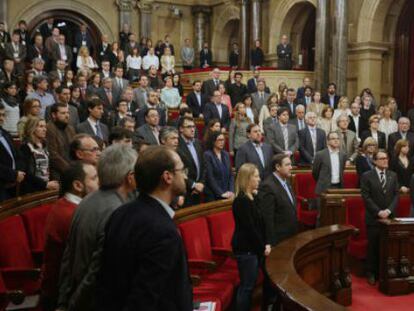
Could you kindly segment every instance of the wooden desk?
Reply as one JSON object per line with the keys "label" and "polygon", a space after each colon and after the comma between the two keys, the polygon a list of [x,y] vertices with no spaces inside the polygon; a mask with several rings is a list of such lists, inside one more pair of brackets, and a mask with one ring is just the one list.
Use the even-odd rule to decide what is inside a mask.
{"label": "wooden desk", "polygon": [[347,260],[347,248],[349,237],[355,232],[350,226],[334,225],[304,232],[282,242],[273,249],[266,263],[268,273],[280,296],[279,300],[283,306],[284,311],[319,310],[324,311],[328,310],[332,311],[347,310],[344,306],[350,305],[352,300],[351,282]]}
{"label": "wooden desk", "polygon": [[380,266],[379,279],[380,291],[388,295],[400,295],[407,294],[414,291],[414,222],[403,222],[392,220],[380,220]]}

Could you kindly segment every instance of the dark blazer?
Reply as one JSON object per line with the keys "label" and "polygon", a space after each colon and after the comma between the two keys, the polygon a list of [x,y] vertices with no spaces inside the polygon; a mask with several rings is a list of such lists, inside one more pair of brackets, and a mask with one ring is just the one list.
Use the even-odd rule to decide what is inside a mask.
{"label": "dark blazer", "polygon": [[29,45],[27,49],[27,56],[26,60],[29,62],[31,62],[36,58],[42,58],[47,64],[48,60],[48,54],[44,46],[42,50],[37,50],[35,46],[33,45]]}
{"label": "dark blazer", "polygon": [[247,163],[252,163],[256,165],[258,169],[262,180],[272,172],[271,162],[273,155],[272,147],[268,144],[264,143],[261,145],[263,153],[265,165],[263,166],[261,162],[258,154],[252,142],[248,141],[241,146],[238,150],[236,156],[235,163],[236,171],[238,171],[242,164]]}
{"label": "dark blazer", "polygon": [[[77,125],[76,129],[77,133],[84,133],[88,134],[93,137],[96,137],[95,131],[93,129],[88,120],[87,120]],[[99,122],[99,126],[101,130],[102,136],[103,136],[102,140],[106,142],[108,141],[109,131],[108,127],[104,124],[101,122]]]}
{"label": "dark blazer", "polygon": [[232,249],[235,254],[240,253],[253,252],[259,256],[263,256],[266,244],[264,220],[259,206],[257,196],[252,200],[243,193],[240,193],[234,200],[232,204],[232,211],[235,223],[235,227],[232,239]]}
{"label": "dark blazer", "polygon": [[399,190],[397,176],[395,173],[389,170],[386,171],[386,192],[383,191],[377,171],[374,169],[363,174],[361,180],[361,195],[364,200],[366,209],[365,216],[366,224],[370,226],[378,226],[377,220],[379,211],[387,209],[394,213],[399,201]]}
{"label": "dark blazer", "polygon": [[227,129],[229,128],[230,122],[230,114],[227,106],[223,104],[221,104],[222,110],[222,114],[221,118],[220,118],[218,110],[215,104],[213,103],[207,103],[205,106],[203,114],[204,116],[205,124],[209,124],[207,123],[212,119],[216,119],[220,120],[221,126],[221,127],[225,127]]}
{"label": "dark blazer", "polygon": [[355,162],[356,170],[359,177],[361,177],[364,173],[373,169],[374,167],[374,166],[373,162],[369,162],[371,161],[365,156],[360,154],[356,157]]}
{"label": "dark blazer", "polygon": [[[361,140],[362,142],[362,134],[369,129],[368,123],[366,119],[365,119],[360,116],[359,119],[359,127],[358,136]],[[357,133],[356,128],[356,126],[354,120],[352,116],[349,116],[349,122],[348,129],[356,133]]]}
{"label": "dark blazer", "polygon": [[[19,160],[18,153],[14,147],[12,138],[10,134],[5,130],[0,127],[0,132],[3,136],[7,142],[13,155],[13,158],[12,158],[6,148],[0,142],[0,200],[1,202],[4,198],[5,193],[2,192],[6,190],[6,184],[7,187],[16,182],[17,174],[19,167]],[[13,159],[14,158],[15,162],[15,169],[13,169]]]}
{"label": "dark blazer", "polygon": [[116,101],[116,96],[114,90],[113,92],[113,88],[111,91],[112,95],[112,101],[110,101],[104,88],[102,87],[100,87],[100,88],[96,90],[96,94],[104,103],[103,107],[104,105],[105,114],[114,109]]}
{"label": "dark blazer", "polygon": [[295,100],[293,103],[293,111],[291,108],[290,104],[286,101],[285,101],[279,106],[281,107],[285,107],[289,109],[289,119],[293,119],[296,118],[296,108],[297,104]]}
{"label": "dark blazer", "polygon": [[90,35],[87,31],[83,37],[82,34],[80,31],[76,33],[75,38],[75,47],[77,47],[79,49],[82,45],[82,41],[86,41],[86,45],[88,48],[91,55],[93,51],[92,40]]}
{"label": "dark blazer", "polygon": [[[323,150],[316,153],[313,164],[312,170],[312,174],[315,181],[316,181],[315,194],[319,195],[323,192],[327,190],[331,185],[331,174],[332,170],[331,167],[330,152],[328,148]],[[340,177],[340,184],[343,185],[343,174],[345,166],[346,158],[346,154],[340,151],[339,154],[339,161],[340,169],[339,167]]]}
{"label": "dark blazer", "polygon": [[97,309],[105,311],[120,310],[154,310],[193,311],[192,288],[190,281],[185,249],[181,238],[174,222],[160,203],[147,195],[141,194],[138,199],[120,207],[114,212],[109,220],[105,230],[105,239],[102,257],[102,267],[97,278]]}
{"label": "dark blazer", "polygon": [[46,22],[40,26],[40,32],[44,40],[52,35],[52,31],[54,27],[56,27],[55,23],[53,23],[51,28],[48,27],[48,23]]}
{"label": "dark blazer", "polygon": [[[390,156],[391,157],[394,153],[394,149],[396,142],[400,139],[402,139],[400,132],[397,132],[390,134],[388,138],[388,152]],[[406,137],[406,138],[409,142],[409,157],[412,157],[414,154],[414,133],[410,132],[407,132]]]}
{"label": "dark blazer", "polygon": [[186,98],[186,102],[190,109],[192,110],[194,118],[195,117],[199,117],[200,113],[203,113],[206,103],[209,101],[208,96],[204,95],[206,94],[200,93],[201,106],[197,99],[195,92],[192,92],[188,94]]}
{"label": "dark blazer", "polygon": [[255,48],[250,51],[250,54],[251,66],[257,67],[255,66],[262,66],[264,61],[264,54],[262,49],[260,48]]}
{"label": "dark blazer", "polygon": [[[327,94],[326,94],[321,98],[321,102],[329,106],[331,106],[330,103],[329,95]],[[334,98],[334,107],[331,108],[337,109],[337,108],[339,101],[340,97],[339,95],[335,95]]]}
{"label": "dark blazer", "polygon": [[170,48],[171,54],[171,55],[175,55],[174,52],[174,48],[173,44],[169,43],[169,45],[168,46],[164,43],[162,43],[161,46],[162,56],[164,53],[164,51],[166,47],[168,47]]}
{"label": "dark blazer", "polygon": [[238,65],[239,59],[239,55],[241,54],[234,52],[236,51],[231,51],[229,55],[229,66],[232,67],[237,67]]}
{"label": "dark blazer", "polygon": [[108,55],[111,49],[111,45],[109,43],[105,49],[102,43],[102,42],[98,44],[97,49],[97,57],[98,65],[100,65],[103,60],[108,59]]}
{"label": "dark blazer", "polygon": [[[230,161],[230,157],[228,152],[223,150],[221,153],[221,162],[212,150],[207,150],[204,154],[204,163],[206,175],[206,179],[205,192],[212,200],[224,199],[220,196],[224,193],[228,191],[234,192],[234,180]],[[224,165],[224,171],[223,171],[223,163]]]}
{"label": "dark blazer", "polygon": [[[386,138],[385,133],[378,131],[378,148],[381,149],[386,149]],[[361,141],[361,146],[368,137],[372,137],[371,131],[370,130],[366,130],[360,135]]]}
{"label": "dark blazer", "polygon": [[137,129],[137,136],[143,139],[148,143],[151,145],[159,145],[159,144],[152,131],[149,125],[148,124],[144,124]]}
{"label": "dark blazer", "polygon": [[[55,62],[56,61],[61,59],[61,55],[58,43],[53,46],[52,54],[52,58]],[[65,45],[66,54],[67,58],[66,62],[69,64],[71,64],[73,59],[73,56],[71,48],[67,45]]]}
{"label": "dark blazer", "polygon": [[209,97],[213,96],[214,91],[218,89],[218,85],[221,83],[224,83],[220,79],[216,87],[213,79],[208,79],[210,80],[207,80],[202,83],[202,87],[201,92],[207,96],[208,98],[206,99],[210,100],[211,98]]}
{"label": "dark blazer", "polygon": [[23,194],[39,191],[45,190],[47,185],[47,181],[46,183],[42,178],[36,176],[36,164],[34,156],[30,148],[26,142],[20,146],[20,152],[22,169],[26,174],[24,181],[22,185],[21,193],[25,193]]}
{"label": "dark blazer", "polygon": [[238,85],[235,83],[232,83],[227,91],[231,99],[232,108],[233,107],[238,103],[243,101],[244,96],[248,94],[248,90],[246,85],[242,84]]}
{"label": "dark blazer", "polygon": [[299,141],[300,163],[303,164],[312,164],[316,152],[320,151],[326,148],[326,135],[324,131],[316,127],[316,150],[314,150],[311,136],[310,129],[306,127],[298,132]]}
{"label": "dark blazer", "polygon": [[[199,182],[204,184],[205,180],[205,173],[203,152],[201,144],[197,139],[194,139],[194,145],[197,155],[200,168],[200,173],[197,180],[197,168],[191,153],[188,148],[186,143],[180,135],[177,151],[181,158],[185,167],[188,169],[187,184],[187,191],[191,191],[193,183]],[[186,194],[189,195],[189,193]]]}
{"label": "dark blazer", "polygon": [[203,68],[204,65],[207,64],[210,66],[212,66],[212,52],[209,48],[206,54],[204,51],[204,49],[203,48],[200,52],[200,68]]}
{"label": "dark blazer", "polygon": [[[136,121],[136,127],[139,127],[146,123],[145,118],[145,114],[149,107],[147,106],[149,105],[146,105],[138,111],[135,115]],[[166,110],[158,105],[156,109],[158,111],[159,117],[159,126],[161,126],[161,127],[166,125]]]}
{"label": "dark blazer", "polygon": [[405,186],[405,187],[409,188],[410,186],[411,177],[413,176],[414,168],[414,159],[409,157],[408,161],[408,165],[406,168],[399,159],[400,158],[393,156],[390,162],[390,164],[389,169],[396,173],[398,181],[399,187]]}
{"label": "dark blazer", "polygon": [[271,245],[275,245],[284,240],[296,234],[298,229],[298,223],[296,209],[296,198],[290,186],[288,186],[294,203],[292,203],[285,189],[277,178],[271,173],[261,184],[259,190],[259,197],[265,224],[266,234]]}
{"label": "dark blazer", "polygon": [[278,44],[276,50],[278,58],[278,69],[283,70],[288,70],[292,69],[292,47],[289,43],[285,46],[281,45],[283,44]]}
{"label": "dark blazer", "polygon": [[[20,58],[22,64],[24,62],[27,55],[27,50],[26,46],[20,43],[19,46],[18,58]],[[10,42],[5,45],[5,53],[7,57],[11,59],[15,59],[14,55],[14,51],[12,43]]]}

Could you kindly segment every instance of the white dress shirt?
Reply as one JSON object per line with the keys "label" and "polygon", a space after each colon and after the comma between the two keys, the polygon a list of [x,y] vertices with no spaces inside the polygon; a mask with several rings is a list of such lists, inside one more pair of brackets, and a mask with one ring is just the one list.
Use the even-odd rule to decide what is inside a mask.
{"label": "white dress shirt", "polygon": [[340,170],[339,153],[339,149],[338,151],[334,151],[329,148],[330,159],[331,163],[331,184],[336,184],[340,183]]}
{"label": "white dress shirt", "polygon": [[159,67],[159,59],[156,55],[152,55],[148,54],[143,58],[142,68],[145,70],[147,70],[153,65],[158,71]]}

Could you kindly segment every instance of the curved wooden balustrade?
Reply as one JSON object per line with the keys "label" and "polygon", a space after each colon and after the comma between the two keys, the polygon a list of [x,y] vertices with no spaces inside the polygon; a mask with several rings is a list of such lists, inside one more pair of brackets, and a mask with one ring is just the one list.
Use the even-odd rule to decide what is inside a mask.
{"label": "curved wooden balustrade", "polygon": [[355,231],[351,227],[339,225],[333,225],[301,233],[277,245],[272,251],[266,262],[268,272],[273,283],[279,292],[284,311],[296,311],[309,310],[332,311],[349,310],[342,305],[351,305],[351,283],[347,261],[346,249],[349,237]]}
{"label": "curved wooden balustrade", "polygon": [[58,198],[58,191],[43,191],[41,192],[34,193],[7,200],[0,204],[0,220],[4,219],[13,215],[16,215],[35,207],[38,206],[56,201]]}
{"label": "curved wooden balustrade", "polygon": [[195,206],[177,210],[174,219],[177,224],[200,217],[201,217],[220,212],[229,210],[232,208],[232,204],[233,200],[221,200],[212,202],[201,204]]}

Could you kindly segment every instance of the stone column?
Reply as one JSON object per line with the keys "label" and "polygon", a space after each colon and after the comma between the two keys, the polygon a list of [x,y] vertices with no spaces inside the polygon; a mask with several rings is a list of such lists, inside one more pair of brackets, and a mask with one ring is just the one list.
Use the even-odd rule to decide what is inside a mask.
{"label": "stone column", "polygon": [[[119,30],[120,32],[123,28],[123,24],[127,24],[131,26],[131,15],[133,7],[136,6],[136,0],[116,0],[115,2],[118,7],[119,13]],[[131,31],[133,32],[132,28]]]}
{"label": "stone column", "polygon": [[240,50],[239,63],[239,68],[244,69],[249,69],[249,44],[250,40],[249,31],[250,30],[249,23],[249,0],[239,0],[240,6],[240,14],[239,37],[239,46]]}
{"label": "stone column", "polygon": [[316,90],[322,91],[326,88],[329,81],[329,43],[328,39],[329,33],[329,0],[318,0],[317,5],[316,19],[315,54],[315,86]]}
{"label": "stone column", "polygon": [[254,46],[254,42],[257,40],[263,41],[261,40],[262,26],[261,28],[262,22],[262,14],[261,9],[262,11],[261,4],[262,0],[251,0],[251,27],[250,25],[251,33],[251,45]]}
{"label": "stone column", "polygon": [[151,20],[152,12],[152,6],[153,2],[152,0],[148,0],[138,2],[138,6],[140,10],[140,37],[152,38],[151,37],[151,28],[152,18]]}
{"label": "stone column", "polygon": [[195,54],[195,58],[199,61],[199,54],[203,46],[204,42],[208,42],[211,50],[211,48],[208,36],[209,21],[210,21],[209,17],[211,13],[211,8],[206,6],[195,6],[191,9],[194,16],[194,23],[195,29],[194,36],[195,40],[194,44]]}
{"label": "stone column", "polygon": [[333,81],[337,84],[337,88],[338,94],[346,95],[347,87],[347,82],[348,40],[348,13],[347,0],[334,0],[334,31],[332,37],[332,67]]}
{"label": "stone column", "polygon": [[8,8],[7,4],[9,0],[0,0],[0,21],[5,23],[8,28],[7,29],[10,33],[11,29],[10,31],[8,23],[8,18],[7,14]]}

